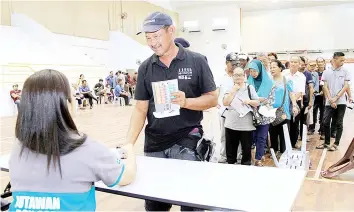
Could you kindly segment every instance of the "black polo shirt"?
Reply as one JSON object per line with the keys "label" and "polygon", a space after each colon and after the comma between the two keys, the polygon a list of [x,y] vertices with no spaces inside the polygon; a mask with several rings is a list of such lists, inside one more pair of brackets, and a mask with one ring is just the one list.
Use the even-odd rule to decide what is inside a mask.
{"label": "black polo shirt", "polygon": [[184,49],[181,45],[177,44],[179,48],[178,54],[172,61],[169,68],[161,62],[156,54],[153,55],[142,63],[138,71],[137,83],[135,91],[135,100],[149,100],[149,106],[147,115],[148,123],[145,129],[145,139],[144,152],[154,152],[166,150],[176,144],[188,135],[190,131],[197,127],[201,128],[201,121],[203,118],[203,112],[190,110],[181,108],[179,116],[170,117],[158,119],[154,117],[155,107],[152,87],[151,83],[161,81],[176,79],[178,80],[178,86],[179,90],[185,92],[186,98],[193,98],[200,97],[202,94],[216,90],[214,79],[211,71],[203,55]]}

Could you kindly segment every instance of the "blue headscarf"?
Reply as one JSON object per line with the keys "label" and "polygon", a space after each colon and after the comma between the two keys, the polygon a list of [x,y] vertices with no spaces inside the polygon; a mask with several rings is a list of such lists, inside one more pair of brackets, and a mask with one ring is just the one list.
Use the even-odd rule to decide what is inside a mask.
{"label": "blue headscarf", "polygon": [[262,97],[267,98],[273,86],[273,82],[269,75],[268,74],[265,67],[260,60],[254,59],[248,65],[248,69],[252,69],[258,72],[259,73],[257,77],[255,78],[254,78],[250,75],[247,81],[250,85],[254,86],[257,93],[259,97]]}

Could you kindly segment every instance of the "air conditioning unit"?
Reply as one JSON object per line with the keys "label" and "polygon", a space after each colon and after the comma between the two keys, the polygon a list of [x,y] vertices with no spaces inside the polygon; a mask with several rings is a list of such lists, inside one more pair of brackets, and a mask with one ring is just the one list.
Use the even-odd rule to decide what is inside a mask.
{"label": "air conditioning unit", "polygon": [[212,27],[212,31],[227,31],[228,27],[228,19],[226,18],[215,18],[214,20],[213,18]]}
{"label": "air conditioning unit", "polygon": [[345,52],[350,52],[350,49],[335,49],[334,52],[342,52],[347,53]]}
{"label": "air conditioning unit", "polygon": [[308,50],[307,53],[310,54],[321,54],[324,52],[321,50]]}
{"label": "air conditioning unit", "polygon": [[184,24],[182,28],[181,27],[182,31],[183,32],[187,32],[192,33],[201,32],[200,26],[198,21],[184,21]]}
{"label": "air conditioning unit", "polygon": [[289,53],[285,51],[280,51],[282,52],[276,52],[277,55],[287,55]]}

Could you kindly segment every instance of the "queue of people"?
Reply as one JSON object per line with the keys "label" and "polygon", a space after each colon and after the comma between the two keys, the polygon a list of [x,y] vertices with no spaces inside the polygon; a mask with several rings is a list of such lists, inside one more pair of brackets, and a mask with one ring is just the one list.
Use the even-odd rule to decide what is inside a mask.
{"label": "queue of people", "polygon": [[[176,29],[169,15],[157,11],[149,15],[145,20],[142,27],[148,45],[155,53],[143,62],[139,68],[136,80],[135,97],[136,102],[132,115],[125,143],[121,147],[127,154],[124,162],[113,152],[78,130],[70,114],[70,105],[73,101],[68,80],[64,74],[54,70],[44,70],[36,72],[26,80],[23,88],[16,128],[16,138],[10,160],[10,173],[14,203],[10,205],[13,212],[21,206],[23,198],[45,198],[53,203],[59,199],[62,203],[59,208],[44,208],[49,210],[54,209],[61,211],[94,211],[96,207],[93,182],[102,180],[107,186],[126,185],[134,181],[137,169],[133,147],[144,126],[147,118],[148,123],[145,127],[144,154],[149,157],[195,161],[203,160],[197,155],[197,146],[204,133],[202,125],[203,111],[218,106],[220,113],[223,147],[221,152],[228,164],[234,164],[237,159],[237,153],[240,143],[242,148],[241,165],[252,165],[252,143],[256,146],[255,166],[263,166],[262,160],[269,135],[271,142],[270,147],[284,152],[284,136],[281,130],[282,125],[289,124],[294,149],[298,139],[300,113],[305,107],[309,108],[313,106],[312,97],[307,98],[309,103],[304,102],[305,95],[312,95],[313,86],[300,69],[302,59],[297,56],[290,57],[290,70],[283,70],[283,65],[277,58],[270,60],[263,55],[256,59],[249,60],[246,54],[231,53],[226,58],[225,80],[216,83],[205,56],[184,48],[182,44],[174,41]],[[347,71],[343,67],[344,53],[335,53],[332,60],[332,68],[322,73],[322,90],[326,101],[324,109],[323,128],[325,135],[325,142],[321,147],[336,150],[341,137],[346,100],[345,93],[351,101],[348,83],[349,79]],[[155,105],[152,82],[165,81],[177,78],[179,90],[172,93],[172,103],[181,106],[179,115],[162,118],[155,116]],[[150,211],[169,211],[173,205],[155,200],[145,200],[145,210]],[[125,86],[125,79],[120,78],[120,72],[114,76],[112,71],[105,82],[112,89]],[[336,118],[336,142],[330,146],[330,122],[331,118]],[[90,97],[90,91],[81,75],[79,93]],[[260,108],[267,110],[276,109],[276,117],[272,118],[261,115]],[[181,206],[182,211],[201,210],[193,207]],[[95,91],[102,92],[102,80]],[[306,93],[306,85],[310,91]],[[117,94],[122,95],[121,89]],[[50,80],[55,83],[46,83]]]}
{"label": "queue of people", "polygon": [[[325,71],[325,62],[323,58],[308,62],[307,58],[298,56],[291,56],[289,69],[285,69],[281,61],[277,60],[277,55],[273,53],[268,54],[269,58],[263,58],[267,54],[262,54],[247,63],[247,65],[241,66],[239,55],[243,58],[245,54],[230,53],[226,57],[226,64],[225,75],[218,84],[219,96],[218,104],[221,126],[221,139],[220,162],[234,164],[237,160],[237,150],[242,149],[241,164],[251,165],[250,161],[251,149],[249,144],[256,148],[253,160],[255,166],[263,166],[265,147],[272,148],[279,155],[285,151],[285,141],[283,129],[284,124],[288,125],[291,143],[293,148],[301,148],[303,125],[307,125],[309,135],[314,135],[317,119],[321,125],[318,130],[321,140],[326,140],[316,148],[318,149],[326,148],[330,151],[337,151],[343,128],[343,119],[347,104],[353,102],[349,86],[350,77],[348,72],[343,66],[346,56],[341,52],[335,52],[332,59],[330,68]],[[239,87],[248,87],[250,91],[249,97],[239,98],[236,92]],[[252,131],[252,137],[234,133],[230,135],[231,130],[245,130],[245,129]],[[276,109],[273,116],[262,115],[259,111],[265,108],[271,108]],[[241,74],[239,69],[243,70],[244,86],[240,86]],[[250,106],[249,101],[255,99],[258,103]],[[253,117],[252,127],[246,117]],[[335,137],[335,142],[331,144],[330,138]],[[251,95],[254,88],[256,95]],[[241,148],[238,145],[241,140]],[[318,110],[320,115],[318,120]]]}

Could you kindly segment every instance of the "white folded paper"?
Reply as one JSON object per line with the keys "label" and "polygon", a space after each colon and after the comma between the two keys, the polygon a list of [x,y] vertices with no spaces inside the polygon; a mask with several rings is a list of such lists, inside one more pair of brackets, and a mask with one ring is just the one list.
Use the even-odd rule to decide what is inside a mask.
{"label": "white folded paper", "polygon": [[235,97],[231,103],[232,104],[230,104],[232,108],[236,110],[240,115],[239,117],[244,117],[247,113],[252,111],[252,110],[251,106],[250,106],[246,104],[244,104],[243,100],[238,98],[239,97]]}
{"label": "white folded paper", "polygon": [[259,113],[264,116],[267,117],[271,117],[275,118],[276,116],[276,112],[277,108],[269,107],[263,105],[259,107]]}

